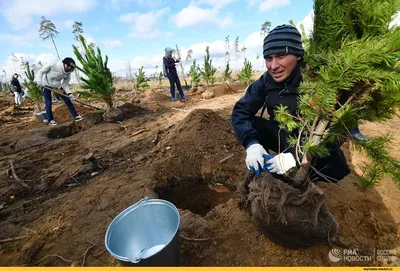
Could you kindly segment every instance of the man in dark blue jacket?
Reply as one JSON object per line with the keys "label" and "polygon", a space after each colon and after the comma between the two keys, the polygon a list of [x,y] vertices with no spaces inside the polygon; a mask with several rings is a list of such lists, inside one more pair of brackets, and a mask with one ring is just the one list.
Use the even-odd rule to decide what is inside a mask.
{"label": "man in dark blue jacket", "polygon": [[176,101],[175,92],[175,84],[176,84],[178,91],[182,100],[188,98],[184,95],[179,78],[175,65],[177,63],[181,60],[179,59],[176,60],[172,57],[173,49],[169,47],[168,46],[165,50],[165,55],[163,58],[163,65],[165,66],[166,70],[166,75],[169,80],[170,84],[170,90],[171,96],[173,101]]}
{"label": "man in dark blue jacket", "polygon": [[[274,110],[280,105],[286,105],[291,115],[296,116],[299,95],[298,89],[302,80],[301,69],[304,64],[303,60],[304,52],[299,31],[290,25],[281,25],[272,30],[264,40],[263,55],[266,61],[267,71],[256,81],[249,86],[245,94],[236,104],[232,113],[232,123],[237,137],[241,145],[246,148],[246,164],[249,170],[259,175],[261,171],[283,175],[291,168],[299,166],[295,159],[295,150],[289,146],[288,139],[290,135],[297,137],[298,131],[288,132],[279,128],[279,124],[275,119]],[[325,176],[325,180],[334,181],[340,180],[350,173],[346,160],[338,142],[327,147],[331,155],[324,158],[314,158],[313,165],[318,172],[320,176]],[[266,107],[269,116],[269,120],[261,117]],[[316,170],[311,171],[310,179],[316,177]],[[265,150],[271,150],[278,154],[274,157]],[[255,115],[262,109],[260,118]]]}

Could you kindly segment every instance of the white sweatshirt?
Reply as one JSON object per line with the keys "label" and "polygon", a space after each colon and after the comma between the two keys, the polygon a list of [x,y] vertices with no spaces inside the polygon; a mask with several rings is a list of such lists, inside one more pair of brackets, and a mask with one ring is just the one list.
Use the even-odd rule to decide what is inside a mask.
{"label": "white sweatshirt", "polygon": [[68,72],[65,72],[64,67],[63,61],[59,61],[53,64],[43,66],[38,72],[37,77],[37,83],[40,85],[46,85],[51,87],[60,89],[61,88],[65,91],[66,95],[72,93],[69,87],[69,83],[72,71]]}

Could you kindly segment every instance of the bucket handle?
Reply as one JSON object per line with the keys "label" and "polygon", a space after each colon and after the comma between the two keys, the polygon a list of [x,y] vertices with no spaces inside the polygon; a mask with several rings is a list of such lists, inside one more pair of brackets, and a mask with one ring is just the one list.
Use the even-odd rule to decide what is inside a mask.
{"label": "bucket handle", "polygon": [[130,259],[128,260],[135,264],[139,263],[142,259],[143,254],[147,251],[147,247],[146,247],[142,249],[140,253],[136,256],[135,255],[134,259]]}
{"label": "bucket handle", "polygon": [[149,199],[148,197],[144,197],[144,198],[137,202],[136,205],[138,205],[146,203]]}
{"label": "bucket handle", "polygon": [[[130,262],[134,263],[135,264],[139,263],[139,262],[144,259],[142,259],[143,254],[147,251],[147,247],[146,247],[142,249],[139,254],[132,259],[130,258],[128,258]],[[138,205],[145,204],[149,199],[148,197],[144,197],[144,198],[137,202],[135,205],[140,206]]]}

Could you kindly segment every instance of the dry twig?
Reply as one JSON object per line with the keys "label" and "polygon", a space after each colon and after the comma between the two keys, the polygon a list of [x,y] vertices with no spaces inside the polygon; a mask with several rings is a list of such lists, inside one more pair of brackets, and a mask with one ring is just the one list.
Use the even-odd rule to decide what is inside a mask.
{"label": "dry twig", "polygon": [[234,154],[232,154],[220,160],[219,163],[223,163],[234,156]]}
{"label": "dry twig", "polygon": [[224,239],[226,237],[222,237],[206,238],[190,238],[185,236],[181,234],[180,233],[180,237],[185,240],[190,241],[202,242],[203,241],[208,241],[220,239]]}
{"label": "dry twig", "polygon": [[140,130],[132,134],[132,136],[135,136],[146,131],[149,131],[147,129],[144,129]]}
{"label": "dry twig", "polygon": [[87,248],[84,254],[82,264],[81,266],[83,267],[85,264],[88,252],[97,244],[91,243],[92,245]]}
{"label": "dry twig", "polygon": [[16,241],[21,239],[25,239],[30,237],[29,235],[25,235],[25,236],[14,237],[12,238],[8,238],[0,240],[0,243],[4,243],[9,242]]}
{"label": "dry twig", "polygon": [[[12,172],[12,174],[15,180],[19,183],[25,188],[30,189],[30,187],[22,180],[17,176],[15,170],[12,160],[9,160]],[[26,180],[29,181],[31,180]]]}

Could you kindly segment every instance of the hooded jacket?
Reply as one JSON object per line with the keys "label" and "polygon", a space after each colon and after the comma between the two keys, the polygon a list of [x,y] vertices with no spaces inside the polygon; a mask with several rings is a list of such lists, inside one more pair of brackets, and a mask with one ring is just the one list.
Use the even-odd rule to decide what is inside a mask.
{"label": "hooded jacket", "polygon": [[43,66],[38,72],[37,77],[37,83],[44,86],[46,85],[53,88],[63,89],[67,95],[68,94],[72,93],[69,87],[69,83],[73,70],[67,73],[64,69],[64,65],[62,61],[59,61],[53,64]]}

